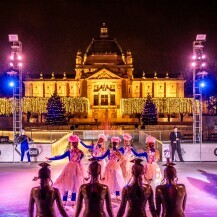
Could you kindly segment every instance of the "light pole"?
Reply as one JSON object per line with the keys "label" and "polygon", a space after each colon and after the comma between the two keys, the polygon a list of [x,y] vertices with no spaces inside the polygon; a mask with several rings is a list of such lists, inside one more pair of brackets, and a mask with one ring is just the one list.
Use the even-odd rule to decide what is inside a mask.
{"label": "light pole", "polygon": [[[12,69],[11,73],[17,77],[18,78],[13,87],[13,124],[14,140],[16,136],[16,135],[21,133],[22,125],[22,65],[22,44],[18,39],[18,35],[9,35],[9,41],[11,44],[10,64],[11,69]],[[9,75],[10,73],[10,72],[8,73]]]}
{"label": "light pole", "polygon": [[192,58],[193,60],[192,64],[193,70],[193,143],[196,144],[196,143],[200,144],[200,148],[201,150],[202,138],[202,94],[200,85],[198,81],[202,78],[208,74],[204,71],[204,67],[206,66],[205,60],[205,56],[203,52],[203,48],[204,48],[203,44],[206,40],[206,35],[200,35],[202,34],[198,35],[197,34],[196,41],[193,42],[193,54]]}

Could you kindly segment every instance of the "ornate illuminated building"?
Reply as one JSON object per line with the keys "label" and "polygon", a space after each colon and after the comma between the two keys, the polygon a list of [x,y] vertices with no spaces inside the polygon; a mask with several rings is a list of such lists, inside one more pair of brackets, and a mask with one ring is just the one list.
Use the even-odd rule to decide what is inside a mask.
{"label": "ornate illuminated building", "polygon": [[[79,50],[76,55],[75,78],[68,78],[65,72],[61,78],[56,78],[53,72],[49,78],[44,78],[41,72],[39,79],[27,79],[24,81],[25,87],[25,98],[48,98],[56,91],[58,95],[66,99],[71,100],[66,106],[67,112],[74,113],[78,113],[79,108],[75,109],[76,105],[71,101],[81,99],[85,102],[87,107],[81,111],[86,118],[101,121],[105,121],[106,118],[114,122],[120,122],[124,117],[124,115],[130,115],[134,113],[141,113],[144,101],[149,93],[157,104],[159,113],[165,113],[165,99],[169,99],[176,103],[184,100],[184,86],[185,80],[182,78],[169,78],[167,72],[165,78],[158,78],[156,71],[153,78],[146,78],[144,72],[142,78],[134,78],[133,73],[133,60],[132,53],[128,50],[125,54],[116,40],[108,36],[108,29],[103,25],[100,32],[100,37],[92,40],[84,54]],[[188,103],[182,106],[186,107]]]}

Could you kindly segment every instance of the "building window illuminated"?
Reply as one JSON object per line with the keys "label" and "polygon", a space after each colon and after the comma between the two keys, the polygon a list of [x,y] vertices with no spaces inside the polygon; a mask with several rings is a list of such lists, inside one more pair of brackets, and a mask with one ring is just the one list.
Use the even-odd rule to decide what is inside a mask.
{"label": "building window illuminated", "polygon": [[108,105],[108,95],[101,95],[101,105]]}
{"label": "building window illuminated", "polygon": [[111,85],[110,87],[110,91],[115,91],[115,85]]}
{"label": "building window illuminated", "polygon": [[99,105],[99,99],[98,95],[94,95],[94,105]]}
{"label": "building window illuminated", "polygon": [[113,94],[114,95],[110,95],[110,105],[115,105],[115,95]]}
{"label": "building window illuminated", "polygon": [[98,87],[100,87],[98,85],[94,85],[94,91],[98,91]]}

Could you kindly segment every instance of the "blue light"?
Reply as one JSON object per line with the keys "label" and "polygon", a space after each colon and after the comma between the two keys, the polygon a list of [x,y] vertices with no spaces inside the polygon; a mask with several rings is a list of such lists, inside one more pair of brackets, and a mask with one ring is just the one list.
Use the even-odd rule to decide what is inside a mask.
{"label": "blue light", "polygon": [[12,80],[10,83],[9,81],[9,86],[12,87],[14,87],[15,84]]}
{"label": "blue light", "polygon": [[203,80],[200,84],[200,88],[201,86],[202,88],[206,86],[205,82]]}

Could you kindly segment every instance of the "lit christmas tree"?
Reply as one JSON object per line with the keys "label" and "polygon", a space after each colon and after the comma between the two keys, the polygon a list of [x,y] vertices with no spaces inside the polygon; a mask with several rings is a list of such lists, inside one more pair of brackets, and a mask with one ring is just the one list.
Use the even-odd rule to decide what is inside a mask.
{"label": "lit christmas tree", "polygon": [[158,123],[157,116],[157,110],[156,106],[152,100],[151,96],[148,93],[143,110],[141,114],[141,120],[143,125],[156,125]]}
{"label": "lit christmas tree", "polygon": [[65,114],[66,112],[65,108],[63,104],[60,100],[60,98],[55,92],[48,101],[47,106],[47,113],[45,123],[48,125],[63,125],[67,124],[66,118]]}

